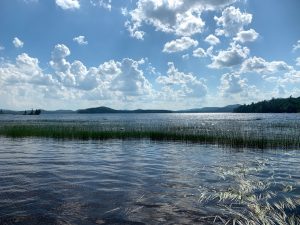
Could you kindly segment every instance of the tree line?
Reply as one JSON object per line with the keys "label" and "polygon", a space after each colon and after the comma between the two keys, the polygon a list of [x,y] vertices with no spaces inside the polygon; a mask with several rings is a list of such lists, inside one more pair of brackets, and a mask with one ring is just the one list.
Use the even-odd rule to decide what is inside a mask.
{"label": "tree line", "polygon": [[288,98],[276,98],[278,99],[273,98],[270,100],[265,100],[260,102],[242,105],[235,109],[234,112],[239,113],[296,113],[300,112],[300,97],[296,98],[295,98],[291,96]]}
{"label": "tree line", "polygon": [[42,112],[41,111],[40,109],[36,109],[34,112],[33,108],[30,112],[28,112],[25,110],[23,114],[24,115],[38,115]]}

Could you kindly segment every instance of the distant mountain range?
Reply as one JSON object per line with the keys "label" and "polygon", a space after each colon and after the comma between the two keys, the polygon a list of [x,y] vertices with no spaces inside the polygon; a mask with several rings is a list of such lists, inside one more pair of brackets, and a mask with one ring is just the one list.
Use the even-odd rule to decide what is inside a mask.
{"label": "distant mountain range", "polygon": [[100,107],[95,108],[81,109],[76,111],[79,113],[90,113],[88,114],[95,113],[171,113],[174,111],[168,110],[145,110],[141,109],[133,110],[118,110],[102,106]]}
{"label": "distant mountain range", "polygon": [[78,113],[214,113],[229,112],[233,112],[235,108],[236,109],[241,105],[228,105],[230,106],[220,107],[208,107],[195,109],[181,110],[176,111],[168,110],[154,110],[156,109],[146,110],[141,109],[133,110],[117,110],[110,108],[102,106],[102,107],[83,109],[77,110]]}
{"label": "distant mountain range", "polygon": [[[178,111],[171,110],[149,109],[124,110],[118,110],[103,106],[99,107],[83,109],[80,109],[76,111],[70,110],[57,110],[51,111],[45,110],[41,110],[41,114],[71,114],[75,113],[86,114],[90,114],[111,113],[228,113],[233,112],[236,108],[240,106],[241,105],[227,105],[229,106],[221,107],[209,107],[199,108],[184,110],[176,110]],[[0,114],[15,114],[20,115],[24,114],[24,111],[0,110]]]}
{"label": "distant mountain range", "polygon": [[[110,108],[103,106],[94,108],[80,109],[76,111],[70,110],[59,110],[53,111],[41,110],[41,114],[67,114],[76,113],[85,114],[108,113],[229,113],[233,112],[240,113],[300,113],[300,97],[296,98],[292,97],[286,98],[274,98],[270,100],[266,100],[246,105],[241,105],[237,104],[233,105],[229,105],[224,107],[209,107],[181,110],[174,111],[172,110],[149,109],[123,110],[118,110]],[[34,110],[25,110],[28,112],[22,111],[0,110],[0,114],[13,114],[24,115],[22,114],[32,115],[31,113],[27,113]]]}
{"label": "distant mountain range", "polygon": [[233,104],[235,105],[230,105],[223,107],[208,107],[200,108],[185,110],[176,111],[174,112],[185,113],[228,113],[232,112],[241,105],[237,104]]}

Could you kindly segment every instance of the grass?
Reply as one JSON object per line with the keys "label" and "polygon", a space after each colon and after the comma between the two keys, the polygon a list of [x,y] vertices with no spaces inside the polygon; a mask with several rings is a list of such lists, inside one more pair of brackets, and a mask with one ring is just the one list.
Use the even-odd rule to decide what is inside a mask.
{"label": "grass", "polygon": [[77,124],[57,125],[59,124],[51,125],[26,124],[20,125],[13,124],[9,125],[0,126],[0,135],[3,136],[15,138],[31,137],[52,138],[56,139],[89,140],[123,139],[147,139],[155,141],[169,141],[192,142],[206,144],[211,144],[236,148],[257,148],[261,149],[272,148],[291,149],[300,147],[300,140],[298,136],[274,136],[274,138],[259,134],[254,135],[250,133],[249,134],[235,130],[225,131],[216,129],[212,131],[204,130],[191,131],[182,129],[177,127],[149,129],[133,128],[108,127],[102,128]]}
{"label": "grass", "polygon": [[[265,179],[260,179],[252,175],[267,170],[265,162],[257,162],[257,164],[254,168],[250,163],[245,163],[234,163],[228,168],[223,168],[222,166],[215,172],[223,181],[230,180],[232,185],[226,188],[222,187],[218,189],[213,189],[209,186],[205,191],[201,190],[201,194],[199,198],[199,202],[206,206],[209,204],[215,205],[222,214],[216,215],[211,218],[216,222],[219,221],[224,224],[245,224],[254,225],[258,224],[265,225],[293,225],[300,224],[300,218],[297,212],[300,202],[300,198],[295,196],[291,197],[287,193],[294,191],[293,185],[296,183],[283,182],[285,183],[278,182],[273,176]],[[273,174],[277,174],[274,170]]]}

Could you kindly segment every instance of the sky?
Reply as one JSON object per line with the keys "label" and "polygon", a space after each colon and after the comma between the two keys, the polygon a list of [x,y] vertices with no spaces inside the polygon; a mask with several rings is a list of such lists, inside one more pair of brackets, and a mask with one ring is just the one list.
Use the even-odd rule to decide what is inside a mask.
{"label": "sky", "polygon": [[300,28],[299,0],[74,0],[0,0],[0,108],[19,110],[31,108],[54,109],[75,109],[103,106],[119,109],[180,109],[199,108],[209,106],[223,106],[231,104],[245,104],[275,97],[300,96]]}

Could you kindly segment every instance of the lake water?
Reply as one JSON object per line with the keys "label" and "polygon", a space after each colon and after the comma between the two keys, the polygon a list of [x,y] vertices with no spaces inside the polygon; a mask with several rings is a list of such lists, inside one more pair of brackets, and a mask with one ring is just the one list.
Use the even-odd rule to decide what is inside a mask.
{"label": "lake water", "polygon": [[[291,200],[295,206],[284,208],[284,212],[288,217],[294,215],[300,217],[300,156],[299,149],[285,151],[281,150],[230,149],[209,145],[191,144],[175,142],[155,142],[147,140],[68,141],[35,138],[13,139],[0,137],[0,224],[135,224],[215,224],[237,218],[237,213],[247,214],[254,207],[266,208],[268,204],[274,205]],[[239,127],[244,131],[254,130],[258,132],[264,129],[276,133],[293,131],[293,135],[299,135],[300,119],[299,114],[123,114],[75,115],[56,115],[22,116],[0,115],[0,124],[41,123],[75,123],[98,126],[151,127],[192,127],[196,129],[214,126],[225,130]],[[277,215],[276,206],[275,211],[264,214]],[[236,200],[237,196],[243,200]]]}

